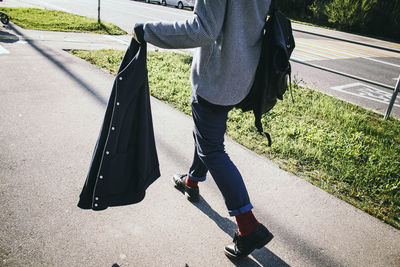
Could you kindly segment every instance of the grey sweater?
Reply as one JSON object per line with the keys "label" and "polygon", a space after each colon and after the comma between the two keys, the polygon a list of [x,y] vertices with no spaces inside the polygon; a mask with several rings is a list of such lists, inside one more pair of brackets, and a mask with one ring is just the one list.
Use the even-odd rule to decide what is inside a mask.
{"label": "grey sweater", "polygon": [[253,81],[261,50],[261,35],[271,0],[196,0],[193,17],[187,21],[173,22],[157,22],[144,24],[144,40],[161,48],[191,48],[198,47],[193,59],[191,71],[192,95],[197,95],[214,104],[226,106],[239,103],[249,92]]}

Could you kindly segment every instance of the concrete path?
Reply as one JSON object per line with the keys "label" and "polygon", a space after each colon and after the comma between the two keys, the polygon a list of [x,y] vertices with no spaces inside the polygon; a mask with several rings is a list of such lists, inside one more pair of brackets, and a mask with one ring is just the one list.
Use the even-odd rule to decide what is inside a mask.
{"label": "concrete path", "polygon": [[[243,175],[254,206],[254,214],[276,235],[272,242],[242,261],[230,261],[223,253],[223,247],[230,241],[236,229],[233,219],[228,217],[222,197],[211,177],[200,187],[202,198],[199,204],[188,203],[181,193],[173,188],[170,178],[173,173],[186,171],[191,162],[192,150],[191,118],[156,99],[152,99],[153,120],[162,176],[148,189],[146,199],[137,205],[113,208],[98,212],[80,210],[76,206],[87,172],[113,81],[113,76],[66,52],[61,48],[85,48],[85,42],[54,41],[34,39],[41,32],[27,31],[16,28],[7,30],[1,29],[0,46],[8,52],[0,54],[0,211],[0,266],[183,266],[304,266],[400,266],[400,232],[293,175],[281,170],[273,163],[253,153],[227,138],[226,149]],[[105,41],[86,42],[87,48],[110,47],[119,48],[123,43],[109,40]],[[91,35],[82,35],[89,40],[93,40]]]}

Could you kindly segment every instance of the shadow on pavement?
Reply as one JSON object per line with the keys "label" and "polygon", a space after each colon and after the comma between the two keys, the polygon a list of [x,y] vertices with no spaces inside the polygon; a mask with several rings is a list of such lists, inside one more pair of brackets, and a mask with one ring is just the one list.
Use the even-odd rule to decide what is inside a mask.
{"label": "shadow on pavement", "polygon": [[[60,62],[38,46],[36,45],[34,40],[26,40],[28,43],[30,45],[41,54],[49,60],[60,69],[66,73],[76,82],[86,89],[86,91],[96,99],[101,105],[106,106],[107,102],[103,97],[102,97],[93,89],[85,82],[77,77]],[[11,25],[9,25],[10,28],[19,35],[25,37],[23,33],[22,33],[17,29]]]}
{"label": "shadow on pavement", "polygon": [[[339,265],[337,260],[324,252],[317,247],[307,242],[278,223],[275,223],[275,230],[279,231],[281,240],[285,243],[294,251],[298,252],[300,256],[308,259],[317,264],[320,263],[326,263],[326,265]],[[271,251],[264,247],[264,248],[255,251],[251,254],[255,260],[248,258],[243,259],[239,261],[232,261],[233,265],[240,266],[290,266]],[[64,66],[63,64],[37,45],[34,40],[30,40],[27,38],[27,43],[46,58],[51,61],[54,65],[67,74],[76,82],[80,85],[103,106],[107,104],[106,100],[100,95],[88,84],[79,78]],[[196,207],[216,223],[219,228],[232,237],[236,231],[236,224],[227,218],[220,216],[217,212],[212,209],[205,199],[201,198],[201,202],[192,204]],[[22,35],[23,38],[27,37],[12,25],[8,25],[9,28],[14,31],[17,35],[9,33],[0,27],[0,42],[17,42]],[[293,242],[294,239],[296,243]]]}
{"label": "shadow on pavement", "polygon": [[13,43],[19,41],[19,37],[18,36],[7,31],[5,30],[10,28],[10,26],[2,26],[4,27],[0,27],[0,43]]}
{"label": "shadow on pavement", "polygon": [[[256,252],[252,253],[253,257],[258,261],[258,263],[250,258],[246,258],[239,261],[232,261],[233,264],[237,266],[261,266],[284,266],[288,266],[286,263],[266,248],[262,248]],[[84,81],[78,78],[59,61],[37,45],[34,40],[27,39],[28,44],[59,68],[70,76],[75,81],[79,84],[101,104],[104,106],[107,104],[106,100],[102,98],[99,94]],[[233,222],[226,218],[222,217],[210,207],[208,203],[202,198],[201,202],[194,205],[198,208],[217,224],[218,227],[232,237],[236,230],[236,226]],[[15,42],[19,40],[18,36],[4,31],[0,31],[0,42]],[[20,36],[24,37],[26,36],[10,24],[9,28]],[[111,267],[116,267],[120,265],[114,263]],[[6,36],[5,38],[1,38],[2,36]]]}
{"label": "shadow on pavement", "polygon": [[[255,261],[248,257],[240,260],[236,260],[230,259],[232,263],[236,266],[270,266],[290,266],[268,249],[264,247],[264,248],[256,250],[251,254],[256,261]],[[221,216],[214,210],[212,208],[203,197],[200,196],[200,202],[196,203],[191,203],[211,219],[215,222],[218,227],[230,236],[233,237],[237,229],[236,224],[229,219]],[[227,244],[231,240],[227,240]]]}
{"label": "shadow on pavement", "polygon": [[100,26],[103,30],[107,32],[107,34],[110,34],[111,36],[111,33],[107,27],[102,23],[100,23]]}

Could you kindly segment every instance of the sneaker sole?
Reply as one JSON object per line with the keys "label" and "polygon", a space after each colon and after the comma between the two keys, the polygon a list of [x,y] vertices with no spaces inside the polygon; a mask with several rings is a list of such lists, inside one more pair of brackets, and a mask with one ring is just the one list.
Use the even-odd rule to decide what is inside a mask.
{"label": "sneaker sole", "polygon": [[245,257],[243,256],[239,257],[233,254],[232,254],[224,248],[224,252],[227,257],[236,259],[241,258]]}

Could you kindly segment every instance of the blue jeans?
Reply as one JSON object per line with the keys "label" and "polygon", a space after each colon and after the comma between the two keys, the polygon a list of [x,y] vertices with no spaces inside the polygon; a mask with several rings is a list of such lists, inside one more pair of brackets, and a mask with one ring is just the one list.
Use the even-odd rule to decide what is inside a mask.
{"label": "blue jeans", "polygon": [[226,126],[227,114],[234,106],[220,106],[212,104],[197,96],[192,98],[192,103],[191,103],[194,126],[193,134],[195,143],[195,148],[193,162],[188,174],[190,179],[194,181],[205,181],[207,172],[209,171],[216,183],[224,198],[230,216],[235,216],[245,213],[253,208],[248,195],[244,182],[240,173],[225,151],[224,142],[224,135],[226,131]]}

